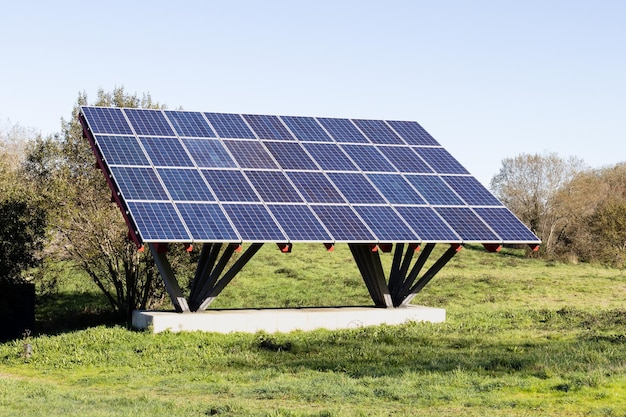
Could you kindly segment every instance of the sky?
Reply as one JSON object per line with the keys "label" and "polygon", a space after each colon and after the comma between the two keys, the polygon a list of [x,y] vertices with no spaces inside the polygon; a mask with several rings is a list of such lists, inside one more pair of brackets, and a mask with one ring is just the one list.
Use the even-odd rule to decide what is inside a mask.
{"label": "sky", "polygon": [[128,93],[148,94],[169,108],[200,111],[405,120],[417,121],[486,186],[499,170],[503,159],[523,154],[554,152],[565,158],[576,155],[594,169],[626,161],[626,6],[625,0],[565,1],[439,0],[387,1],[224,1],[86,1],[9,1],[0,12],[0,120],[4,126],[17,124],[46,136],[60,131],[60,118],[68,119],[81,91],[93,102],[99,89],[109,91],[122,86]]}

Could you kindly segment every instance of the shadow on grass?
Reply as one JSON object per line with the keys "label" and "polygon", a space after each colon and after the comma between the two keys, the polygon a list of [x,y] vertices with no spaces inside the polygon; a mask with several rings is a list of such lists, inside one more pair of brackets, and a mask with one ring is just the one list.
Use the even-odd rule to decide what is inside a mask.
{"label": "shadow on grass", "polygon": [[44,334],[51,335],[74,331],[102,325],[110,326],[126,324],[123,317],[113,311],[103,298],[101,294],[85,292],[77,293],[61,293],[41,296],[37,298],[36,307],[35,334],[40,335]]}

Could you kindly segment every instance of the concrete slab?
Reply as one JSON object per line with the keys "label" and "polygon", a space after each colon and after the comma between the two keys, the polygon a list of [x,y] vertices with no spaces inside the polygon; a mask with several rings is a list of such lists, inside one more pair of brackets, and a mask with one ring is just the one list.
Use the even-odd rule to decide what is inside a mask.
{"label": "concrete slab", "polygon": [[187,331],[201,331],[223,333],[240,332],[255,333],[261,331],[269,333],[282,332],[290,332],[296,330],[308,331],[321,328],[332,330],[386,324],[400,324],[411,321],[444,322],[446,313],[445,309],[411,305],[397,308],[353,307],[305,308],[293,309],[210,310],[200,313],[180,313],[165,311],[134,311],[132,321],[134,327],[140,329],[149,329],[155,333],[166,331],[176,332]]}

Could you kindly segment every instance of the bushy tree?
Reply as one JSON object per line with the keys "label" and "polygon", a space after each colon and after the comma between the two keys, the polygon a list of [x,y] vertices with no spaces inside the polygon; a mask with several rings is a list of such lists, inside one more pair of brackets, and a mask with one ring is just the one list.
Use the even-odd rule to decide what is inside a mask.
{"label": "bushy tree", "polygon": [[595,261],[623,268],[626,264],[626,162],[615,166],[582,172],[575,176],[568,184],[564,185],[555,198],[557,210],[565,221],[562,233],[558,240],[556,249],[559,254],[586,261]]}
{"label": "bushy tree", "polygon": [[21,282],[23,271],[38,264],[39,258],[39,252],[42,248],[45,234],[45,224],[46,218],[44,209],[40,205],[40,200],[29,185],[19,173],[19,164],[23,156],[21,152],[25,138],[14,134],[24,132],[15,126],[9,131],[0,131],[0,282]]}
{"label": "bushy tree", "polygon": [[[88,142],[83,136],[82,128],[78,120],[79,106],[88,104],[87,96],[81,93],[69,120],[62,120],[62,133],[36,142],[29,150],[25,168],[40,186],[40,192],[46,196],[53,238],[49,245],[50,251],[58,258],[65,257],[88,274],[105,296],[114,310],[129,319],[133,310],[149,308],[165,299],[162,283],[154,266],[153,259],[148,251],[141,253],[127,237],[128,230],[116,204],[111,202],[111,193],[103,175],[95,166],[95,159]],[[145,108],[162,108],[147,95],[140,98],[136,95],[127,93],[122,87],[108,93],[101,90],[92,105]]]}
{"label": "bushy tree", "polygon": [[555,152],[545,154],[522,154],[512,158],[503,159],[501,169],[491,180],[491,188],[495,195],[541,239],[543,252],[552,253],[556,242],[565,224],[561,215],[555,208],[555,197],[561,188],[566,184],[578,173],[585,169],[585,163],[579,158],[562,159]]}

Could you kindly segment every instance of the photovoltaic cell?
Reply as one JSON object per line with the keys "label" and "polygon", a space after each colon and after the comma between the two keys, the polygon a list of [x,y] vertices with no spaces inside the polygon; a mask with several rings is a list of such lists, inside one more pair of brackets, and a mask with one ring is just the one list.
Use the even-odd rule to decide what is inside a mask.
{"label": "photovoltaic cell", "polygon": [[363,135],[349,119],[320,118],[316,119],[321,123],[326,130],[337,142],[348,143],[369,143],[368,139]]}
{"label": "photovoltaic cell", "polygon": [[431,175],[405,175],[405,178],[413,185],[429,204],[436,205],[464,205],[463,201],[455,194],[452,190],[439,176]]}
{"label": "photovoltaic cell", "polygon": [[260,142],[245,141],[227,140],[224,143],[235,159],[241,168],[262,169],[275,169],[279,168],[273,160],[271,156]]}
{"label": "photovoltaic cell", "polygon": [[404,143],[383,120],[369,120],[355,119],[353,121],[365,134],[373,143],[380,144],[404,144]]}
{"label": "photovoltaic cell", "polygon": [[380,241],[394,242],[398,241],[411,242],[417,242],[421,240],[407,225],[390,206],[356,206],[355,209]]}
{"label": "photovoltaic cell", "polygon": [[110,170],[125,200],[170,200],[162,186],[157,176],[152,168],[115,166],[111,166]]}
{"label": "photovoltaic cell", "polygon": [[364,145],[343,145],[342,148],[359,167],[361,170],[371,172],[397,172],[397,171],[374,146]]}
{"label": "photovoltaic cell", "polygon": [[331,173],[327,173],[331,180],[350,203],[359,204],[385,204],[386,202],[380,194],[363,175],[355,173]]}
{"label": "photovoltaic cell", "polygon": [[440,174],[468,174],[467,170],[457,161],[443,148],[414,147],[415,152],[421,156],[434,170],[436,172]]}
{"label": "photovoltaic cell", "polygon": [[288,172],[287,174],[297,188],[304,197],[306,202],[313,203],[344,203],[346,202],[333,185],[322,172],[308,172],[297,171],[293,172]]}
{"label": "photovoltaic cell", "polygon": [[313,117],[280,116],[283,121],[297,138],[302,141],[325,142],[331,142],[333,141],[323,129],[316,121]]}
{"label": "photovoltaic cell", "polygon": [[242,116],[237,114],[217,113],[204,113],[212,126],[221,138],[230,138],[257,139],[241,117]]}
{"label": "photovoltaic cell", "polygon": [[200,112],[179,111],[165,111],[165,114],[179,136],[216,138],[216,136]]}
{"label": "photovoltaic cell", "polygon": [[498,200],[477,180],[473,177],[467,176],[443,176],[442,178],[449,184],[451,188],[455,190],[468,205],[477,206],[485,205],[486,206],[502,206],[502,203]]}
{"label": "photovoltaic cell", "polygon": [[158,136],[175,136],[175,134],[161,111],[142,109],[136,109],[128,108],[123,110],[134,129],[137,135]]}
{"label": "photovoltaic cell", "polygon": [[325,229],[308,206],[304,205],[282,204],[269,204],[268,207],[276,219],[291,241],[309,241],[331,242],[332,238]]}
{"label": "photovoltaic cell", "polygon": [[303,202],[297,192],[289,182],[286,176],[281,171],[245,171],[245,174],[253,185],[261,197],[262,201],[269,202]]}
{"label": "photovoltaic cell", "polygon": [[384,196],[391,204],[409,204],[413,205],[426,204],[424,200],[401,175],[395,174],[368,174],[367,176]]}
{"label": "photovoltaic cell", "polygon": [[223,204],[224,209],[235,226],[244,241],[255,242],[287,242],[288,240],[265,207],[261,204]]}
{"label": "photovoltaic cell", "polygon": [[294,140],[294,139],[277,116],[257,115],[244,114],[243,116],[255,132],[260,139],[277,140]]}
{"label": "photovoltaic cell", "polygon": [[461,239],[441,218],[431,207],[413,207],[401,206],[396,208],[399,213],[404,219],[418,235],[422,241],[431,242],[435,241],[448,242],[452,243],[461,241]]}
{"label": "photovoltaic cell", "polygon": [[100,148],[105,161],[109,165],[130,165],[149,166],[150,164],[139,144],[134,136],[112,136],[96,135],[96,140]]}
{"label": "photovoltaic cell", "polygon": [[218,204],[184,203],[175,204],[181,215],[191,234],[194,241],[236,242],[240,241],[239,237],[220,208]]}
{"label": "photovoltaic cell", "polygon": [[132,135],[133,133],[120,108],[87,107],[83,107],[82,110],[85,117],[91,129],[94,134]]}
{"label": "photovoltaic cell", "polygon": [[202,170],[202,173],[217,197],[218,201],[233,202],[259,202],[259,198],[242,173],[237,170]]}
{"label": "photovoltaic cell", "polygon": [[416,122],[408,121],[386,121],[409,145],[428,146],[440,146],[438,142]]}
{"label": "photovoltaic cell", "polygon": [[337,145],[330,144],[305,143],[303,145],[320,166],[324,170],[330,171],[334,170],[341,171],[358,171],[357,167]]}
{"label": "photovoltaic cell", "polygon": [[170,241],[190,241],[191,239],[182,222],[171,203],[167,202],[128,202],[128,208],[135,222],[143,241],[165,242]]}
{"label": "photovoltaic cell", "polygon": [[539,244],[539,241],[535,235],[522,223],[506,208],[502,207],[503,208],[475,208],[474,210],[499,236],[504,242],[535,241]]}
{"label": "photovoltaic cell", "polygon": [[173,200],[184,201],[202,201],[206,202],[215,200],[209,189],[198,171],[194,169],[182,169],[162,168],[157,171],[170,195]]}
{"label": "photovoltaic cell", "polygon": [[237,166],[232,158],[231,158],[223,144],[219,140],[207,139],[195,139],[183,138],[182,140],[185,146],[191,155],[197,166],[201,168],[234,168]]}
{"label": "photovoltaic cell", "polygon": [[420,157],[415,154],[409,146],[379,146],[378,149],[400,172],[413,173],[433,173],[432,169],[427,166]]}
{"label": "photovoltaic cell", "polygon": [[316,205],[311,207],[329,231],[336,241],[350,241],[375,242],[376,239],[365,225],[349,206],[337,205],[339,206],[325,205]]}
{"label": "photovoltaic cell", "polygon": [[445,220],[461,237],[465,241],[499,242],[500,238],[494,234],[480,218],[473,213],[471,209],[464,207],[437,207],[435,209]]}
{"label": "photovoltaic cell", "polygon": [[265,145],[269,151],[283,169],[317,170],[318,168],[314,162],[307,154],[300,144],[296,142],[266,142]]}
{"label": "photovoltaic cell", "polygon": [[150,158],[155,166],[186,167],[193,167],[193,163],[177,138],[155,137],[140,137],[141,142]]}

